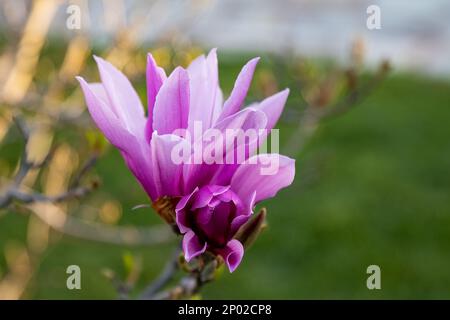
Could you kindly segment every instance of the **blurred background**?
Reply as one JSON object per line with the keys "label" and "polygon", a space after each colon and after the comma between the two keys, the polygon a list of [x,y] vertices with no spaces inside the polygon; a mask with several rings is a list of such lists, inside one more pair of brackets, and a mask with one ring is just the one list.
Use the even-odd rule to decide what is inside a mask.
{"label": "blurred background", "polygon": [[[240,69],[251,57],[262,56],[247,101],[257,101],[286,87],[292,90],[280,123],[281,152],[297,159],[297,174],[294,184],[263,204],[268,210],[268,226],[247,252],[240,267],[231,275],[226,272],[200,292],[203,298],[269,299],[348,298],[352,299],[409,298],[450,299],[450,76],[450,2],[443,0],[420,1],[306,0],[193,1],[83,0],[5,0],[0,2],[0,299],[114,299],[124,290],[135,296],[161,272],[177,241],[151,208],[133,208],[149,201],[126,167],[119,153],[102,138],[85,110],[84,99],[74,77],[80,75],[93,82],[99,79],[92,55],[102,56],[126,73],[145,102],[145,53],[152,52],[157,62],[169,72],[177,65],[187,66],[194,57],[218,47],[220,83],[226,97]],[[82,273],[81,290],[66,289],[66,267],[79,264]],[[381,290],[367,290],[367,266],[375,264],[381,267]],[[380,29],[367,27],[369,5],[377,5],[380,10]]]}

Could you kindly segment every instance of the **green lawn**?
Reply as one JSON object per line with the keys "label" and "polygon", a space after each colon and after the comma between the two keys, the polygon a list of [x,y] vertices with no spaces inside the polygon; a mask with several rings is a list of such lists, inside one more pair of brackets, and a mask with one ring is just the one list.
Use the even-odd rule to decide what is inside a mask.
{"label": "green lawn", "polygon": [[[279,193],[277,197],[263,203],[268,209],[269,227],[247,252],[241,265],[231,276],[226,270],[220,279],[204,288],[204,298],[273,298],[277,299],[340,298],[450,298],[450,154],[450,83],[409,75],[394,74],[387,79],[377,91],[350,113],[323,124],[297,160],[297,175],[293,185]],[[139,283],[140,288],[160,271],[174,244],[157,247],[128,248],[106,245],[65,237],[48,249],[26,297],[43,299],[50,298],[74,299],[79,298],[115,298],[115,292],[110,282],[100,274],[102,269],[109,268],[124,275],[123,256],[126,252],[143,258],[144,270]],[[159,223],[159,218],[149,209],[130,211],[131,206],[146,202],[146,197],[125,167],[117,151],[111,148],[96,166],[96,171],[102,179],[101,193],[122,203],[124,211],[120,224],[144,224]],[[11,214],[0,217],[0,250],[13,239],[23,243],[27,220],[26,216]],[[78,264],[82,270],[82,291],[67,291],[65,269],[68,264]],[[382,274],[382,290],[369,291],[366,287],[366,267],[372,264],[380,265]],[[238,66],[221,68],[222,86],[229,89]],[[303,170],[318,162],[320,173],[319,178],[302,183]],[[280,124],[281,138],[286,141],[293,126],[289,124]],[[0,270],[5,271],[6,262],[2,254],[0,258]]]}

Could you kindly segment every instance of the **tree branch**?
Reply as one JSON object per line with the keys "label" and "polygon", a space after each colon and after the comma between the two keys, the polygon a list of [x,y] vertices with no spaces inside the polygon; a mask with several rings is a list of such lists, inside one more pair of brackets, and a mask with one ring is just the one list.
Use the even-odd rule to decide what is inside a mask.
{"label": "tree branch", "polygon": [[181,251],[181,247],[182,246],[178,245],[174,252],[158,277],[149,285],[147,287],[139,297],[139,299],[145,300],[149,300],[154,298],[155,294],[159,291],[172,280],[176,273],[179,269],[179,260]]}
{"label": "tree branch", "polygon": [[198,293],[204,285],[211,281],[215,278],[215,273],[217,269],[223,262],[220,258],[207,252],[206,252],[190,263],[196,265],[192,268],[188,265],[185,266],[189,274],[181,278],[179,282],[173,287],[167,290],[158,292],[151,296],[152,300],[184,299],[189,298]]}

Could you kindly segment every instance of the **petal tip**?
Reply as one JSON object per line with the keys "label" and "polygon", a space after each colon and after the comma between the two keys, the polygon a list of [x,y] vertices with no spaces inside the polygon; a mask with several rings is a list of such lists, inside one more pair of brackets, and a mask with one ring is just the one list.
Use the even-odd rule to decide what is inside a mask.
{"label": "petal tip", "polygon": [[244,254],[244,250],[243,246],[239,240],[233,239],[228,243],[227,248],[229,251],[225,259],[227,266],[231,274],[232,273],[233,273],[240,264],[242,260]]}
{"label": "petal tip", "polygon": [[75,78],[80,84],[84,82],[87,82],[80,76],[75,76]]}
{"label": "petal tip", "polygon": [[156,61],[153,56],[151,52],[148,52],[147,55],[147,63],[151,63],[155,65],[156,67]]}
{"label": "petal tip", "polygon": [[261,57],[257,56],[258,57],[255,57],[248,62],[251,62],[253,63],[256,64],[260,61]]}

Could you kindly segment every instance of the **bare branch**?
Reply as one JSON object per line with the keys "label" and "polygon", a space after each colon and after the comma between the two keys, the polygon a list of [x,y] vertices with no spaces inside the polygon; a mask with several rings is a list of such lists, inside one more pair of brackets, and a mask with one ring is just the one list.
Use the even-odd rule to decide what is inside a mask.
{"label": "bare branch", "polygon": [[150,298],[154,300],[181,299],[189,298],[198,293],[204,285],[212,281],[215,277],[215,273],[217,269],[224,261],[219,257],[207,252],[196,258],[193,262],[196,266],[192,268],[185,264],[185,266],[189,274],[181,278],[179,282],[174,287],[167,290],[156,293],[152,296]]}
{"label": "bare branch", "polygon": [[18,128],[25,142],[21,159],[19,165],[18,171],[12,182],[0,197],[0,208],[4,208],[16,201],[24,205],[45,223],[55,230],[64,234],[87,240],[123,245],[151,245],[168,242],[172,240],[173,236],[169,228],[164,225],[160,226],[142,228],[128,227],[114,227],[88,223],[67,214],[56,204],[76,198],[80,198],[85,196],[98,186],[95,182],[87,186],[80,186],[82,177],[94,166],[98,158],[97,154],[92,155],[81,168],[79,172],[75,177],[69,189],[57,195],[47,195],[31,190],[23,190],[22,181],[31,169],[42,168],[48,161],[52,153],[51,151],[41,163],[33,163],[29,161],[26,146],[29,140],[31,133],[29,129],[21,118],[15,116],[14,121]]}
{"label": "bare branch", "polygon": [[301,151],[308,140],[314,133],[321,122],[344,114],[359,104],[362,100],[370,95],[379,85],[385,78],[389,70],[389,66],[388,62],[383,62],[380,66],[376,74],[369,80],[358,88],[352,90],[342,99],[333,105],[320,107],[313,105],[308,106],[299,120],[297,129],[291,137],[286,146],[286,152],[292,156],[296,156]]}
{"label": "bare branch", "polygon": [[146,300],[153,299],[155,295],[159,291],[172,280],[174,276],[179,269],[179,260],[181,251],[181,247],[179,244],[176,249],[165,266],[163,270],[159,276],[147,287],[139,297],[139,299]]}

